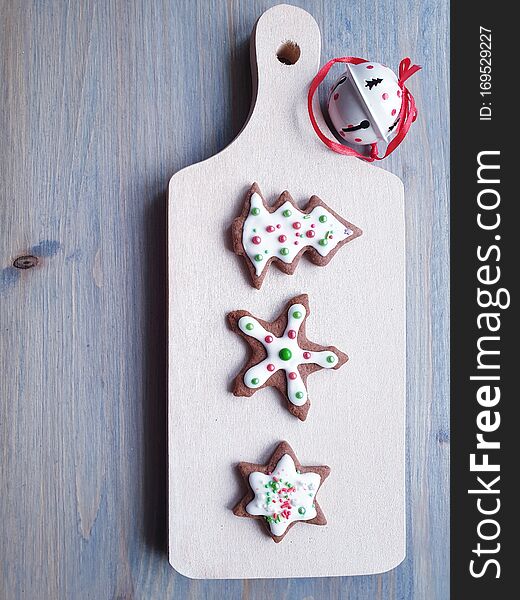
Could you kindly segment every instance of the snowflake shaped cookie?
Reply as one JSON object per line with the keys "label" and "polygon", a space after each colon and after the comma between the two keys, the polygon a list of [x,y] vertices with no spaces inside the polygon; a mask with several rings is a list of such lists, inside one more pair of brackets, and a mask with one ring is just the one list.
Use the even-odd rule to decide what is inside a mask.
{"label": "snowflake shaped cookie", "polygon": [[304,252],[315,265],[322,266],[328,264],[336,252],[344,245],[362,234],[362,230],[341,217],[331,209],[317,196],[312,196],[304,209],[300,210],[294,202],[288,191],[283,192],[273,206],[268,206],[263,198],[259,187],[255,182],[247,193],[242,214],[233,221],[232,229],[233,247],[236,254],[244,256],[255,288],[260,289],[271,261],[286,274],[293,274]]}
{"label": "snowflake shaped cookie", "polygon": [[326,519],[316,499],[316,495],[321,485],[331,471],[328,466],[302,467],[294,452],[287,442],[281,442],[276,448],[267,465],[262,465],[243,462],[237,466],[248,487],[247,492],[233,510],[235,515],[264,521],[269,534],[275,542],[280,542],[291,527],[299,521],[320,525],[326,525]]}
{"label": "snowflake shaped cookie", "polygon": [[277,319],[272,324],[256,318],[246,311],[234,311],[228,315],[232,329],[246,340],[251,347],[252,353],[247,363],[235,379],[234,392],[236,396],[250,396],[258,390],[268,386],[276,387],[285,397],[289,411],[301,420],[305,420],[310,406],[306,382],[307,376],[315,371],[322,369],[338,369],[348,360],[348,356],[333,346],[323,346],[312,342],[307,339],[305,331],[305,322],[310,313],[308,297],[305,293],[291,299]]}

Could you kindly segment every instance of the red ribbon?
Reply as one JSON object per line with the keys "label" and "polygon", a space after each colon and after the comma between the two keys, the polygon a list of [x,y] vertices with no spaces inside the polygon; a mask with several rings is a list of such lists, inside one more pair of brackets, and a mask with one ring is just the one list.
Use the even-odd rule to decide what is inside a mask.
{"label": "red ribbon", "polygon": [[377,142],[371,145],[370,154],[366,156],[351,148],[330,139],[321,131],[315,118],[313,110],[313,98],[316,91],[334,64],[338,63],[361,64],[369,61],[356,57],[343,57],[332,59],[321,68],[311,83],[308,94],[308,110],[311,123],[317,135],[324,144],[335,152],[348,156],[354,156],[369,162],[384,159],[396,149],[404,139],[417,116],[417,110],[414,98],[404,84],[408,78],[422,68],[417,65],[412,65],[410,58],[405,58],[400,62],[398,83],[402,93],[402,101],[396,135],[388,145],[385,153],[382,157],[378,156]]}

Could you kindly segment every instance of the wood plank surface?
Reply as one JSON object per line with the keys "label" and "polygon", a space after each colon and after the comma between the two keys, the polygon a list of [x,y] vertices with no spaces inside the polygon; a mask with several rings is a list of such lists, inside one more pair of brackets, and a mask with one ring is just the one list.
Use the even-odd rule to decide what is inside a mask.
{"label": "wood plank surface", "polygon": [[[368,57],[394,66],[406,54],[425,67],[410,83],[422,112],[404,145],[383,165],[403,179],[406,188],[408,312],[408,556],[397,569],[382,575],[353,578],[229,581],[192,581],[175,573],[168,564],[166,552],[166,347],[165,215],[167,182],[174,171],[216,153],[238,133],[248,113],[251,97],[248,39],[256,18],[275,2],[239,0],[1,0],[0,5],[1,131],[0,165],[0,599],[77,599],[234,598],[255,599],[443,600],[448,597],[449,420],[448,409],[448,167],[449,139],[448,86],[448,3],[431,0],[294,1],[314,15],[323,31],[323,60],[347,54]],[[12,262],[24,255],[36,257],[18,267],[38,262],[33,268],[17,269]]]}

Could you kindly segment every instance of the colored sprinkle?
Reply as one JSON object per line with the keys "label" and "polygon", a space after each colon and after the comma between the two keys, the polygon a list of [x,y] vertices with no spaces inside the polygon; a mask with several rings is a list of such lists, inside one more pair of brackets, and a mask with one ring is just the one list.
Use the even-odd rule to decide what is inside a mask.
{"label": "colored sprinkle", "polygon": [[268,335],[264,338],[266,343],[271,343],[273,341],[273,337],[270,335]]}
{"label": "colored sprinkle", "polygon": [[283,214],[284,217],[290,217],[292,215],[292,211],[288,209],[287,209],[285,210],[284,210],[282,214]]}
{"label": "colored sprinkle", "polygon": [[281,228],[281,226],[282,225],[278,224],[277,223],[276,228],[280,229],[278,228]]}
{"label": "colored sprinkle", "polygon": [[296,241],[295,240],[294,245],[299,245],[299,243],[300,242]]}
{"label": "colored sprinkle", "polygon": [[284,247],[280,249],[280,254],[284,256],[288,255],[289,253],[289,249],[285,247]]}
{"label": "colored sprinkle", "polygon": [[269,226],[267,226],[266,229],[267,232],[271,233],[275,231],[275,227],[271,225]]}
{"label": "colored sprinkle", "polygon": [[270,253],[269,252],[267,249],[263,252],[266,254]]}
{"label": "colored sprinkle", "polygon": [[282,348],[279,352],[279,356],[281,360],[287,361],[291,359],[292,357],[292,353],[290,349],[286,348]]}
{"label": "colored sprinkle", "polygon": [[299,311],[294,311],[292,315],[295,319],[300,319],[302,317],[302,313]]}
{"label": "colored sprinkle", "polygon": [[267,365],[267,370],[271,372],[275,370],[275,365],[270,363],[270,364]]}
{"label": "colored sprinkle", "polygon": [[315,232],[311,229],[306,232],[306,236],[309,238],[313,238],[315,236]]}
{"label": "colored sprinkle", "polygon": [[306,510],[303,506],[298,508],[298,512],[300,515],[304,515],[306,512]]}
{"label": "colored sprinkle", "polygon": [[303,357],[306,359],[310,359],[311,357],[311,353],[307,351],[306,350],[303,354]]}
{"label": "colored sprinkle", "polygon": [[327,221],[327,217],[326,215],[322,215],[319,217],[319,221],[322,223],[325,223]]}
{"label": "colored sprinkle", "polygon": [[263,255],[261,254],[256,254],[254,258],[255,258],[255,261],[259,262],[263,260]]}
{"label": "colored sprinkle", "polygon": [[312,216],[309,215],[306,215],[302,218],[307,219],[308,219]]}
{"label": "colored sprinkle", "polygon": [[248,323],[247,323],[245,327],[246,329],[246,330],[250,331],[254,329],[254,324],[250,322]]}
{"label": "colored sprinkle", "polygon": [[290,372],[289,375],[289,379],[294,380],[297,378],[297,374],[294,372]]}
{"label": "colored sprinkle", "polygon": [[296,337],[296,331],[294,330],[289,330],[288,333],[288,337],[291,339],[295,339]]}
{"label": "colored sprinkle", "polygon": [[259,381],[259,379],[258,378],[254,378],[251,380],[251,384],[254,385],[258,385]]}
{"label": "colored sprinkle", "polygon": [[320,239],[319,242],[320,245],[323,246],[327,246],[328,244],[328,240],[326,239]]}
{"label": "colored sprinkle", "polygon": [[333,355],[329,355],[326,360],[327,360],[328,363],[334,363],[336,359],[337,358]]}
{"label": "colored sprinkle", "polygon": [[295,394],[295,395],[297,399],[302,399],[304,396],[303,392],[300,391]]}
{"label": "colored sprinkle", "polygon": [[292,226],[295,229],[300,229],[301,227],[301,223],[299,222],[294,222]]}
{"label": "colored sprinkle", "polygon": [[252,215],[257,216],[260,214],[260,209],[256,207],[252,209],[251,212]]}
{"label": "colored sprinkle", "polygon": [[257,245],[261,243],[261,239],[260,236],[255,236],[252,238],[252,242]]}
{"label": "colored sprinkle", "polygon": [[284,243],[286,241],[287,237],[285,235],[281,235],[278,237],[278,241],[281,243]]}

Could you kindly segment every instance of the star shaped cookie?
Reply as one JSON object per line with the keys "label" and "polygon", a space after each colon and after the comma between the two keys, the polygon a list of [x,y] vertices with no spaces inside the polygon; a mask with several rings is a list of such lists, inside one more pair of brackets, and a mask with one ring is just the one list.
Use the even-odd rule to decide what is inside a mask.
{"label": "star shaped cookie", "polygon": [[325,525],[327,521],[316,499],[316,495],[324,480],[328,477],[331,469],[327,466],[302,466],[288,443],[283,441],[277,447],[266,465],[261,465],[244,462],[238,463],[238,469],[248,488],[246,493],[233,509],[235,515],[264,521],[269,534],[276,543],[280,542],[292,526],[300,521],[311,524]]}
{"label": "star shaped cookie", "polygon": [[251,350],[250,358],[234,380],[234,395],[249,397],[258,390],[268,386],[276,387],[286,400],[289,411],[301,420],[305,421],[310,405],[306,384],[307,376],[320,369],[338,369],[348,360],[348,356],[333,346],[323,346],[308,340],[305,330],[305,322],[310,313],[308,297],[305,293],[291,299],[277,319],[270,323],[256,318],[244,310],[235,311],[229,314],[228,318],[232,329],[247,341]]}
{"label": "star shaped cookie", "polygon": [[295,271],[302,255],[306,254],[311,262],[319,266],[326,266],[338,250],[344,245],[362,234],[360,229],[340,216],[330,208],[317,196],[312,196],[304,209],[300,210],[287,190],[283,192],[273,206],[267,205],[262,195],[258,184],[254,183],[248,191],[241,215],[234,220],[232,226],[233,249],[235,253],[244,257],[255,288],[260,289],[272,261],[284,273],[291,274]]}

